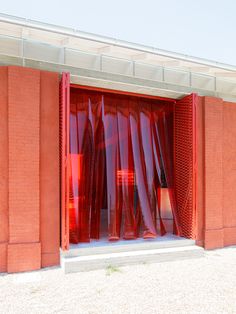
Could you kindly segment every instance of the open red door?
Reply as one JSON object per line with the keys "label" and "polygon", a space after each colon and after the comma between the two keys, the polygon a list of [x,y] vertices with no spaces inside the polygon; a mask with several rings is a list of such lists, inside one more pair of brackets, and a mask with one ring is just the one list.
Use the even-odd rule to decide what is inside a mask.
{"label": "open red door", "polygon": [[69,122],[70,100],[70,73],[62,73],[60,85],[60,179],[61,191],[60,189],[61,197],[61,249],[65,250],[69,249],[69,162]]}
{"label": "open red door", "polygon": [[194,239],[195,238],[196,220],[196,108],[197,94],[191,94],[176,102],[174,113],[174,151],[175,173],[175,190],[177,210],[178,215],[181,228],[181,236]]}

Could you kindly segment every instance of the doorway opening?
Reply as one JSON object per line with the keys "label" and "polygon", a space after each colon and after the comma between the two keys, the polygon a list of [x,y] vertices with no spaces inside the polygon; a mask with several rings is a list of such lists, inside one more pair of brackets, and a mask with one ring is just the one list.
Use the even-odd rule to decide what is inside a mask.
{"label": "doorway opening", "polygon": [[[69,215],[70,243],[89,242],[94,239],[106,239],[113,241],[124,239],[129,240],[141,237],[145,239],[155,238],[159,235],[164,235],[167,231],[179,234],[179,227],[173,190],[173,114],[174,102],[136,97],[72,88],[70,95],[70,108],[69,193]],[[161,203],[161,198],[165,203],[165,215]]]}
{"label": "doorway opening", "polygon": [[[61,158],[62,180],[62,248],[68,249],[70,244],[77,244],[98,241],[107,241],[111,242],[123,240],[148,239],[155,239],[168,233],[186,237],[194,238],[194,212],[195,208],[194,187],[194,171],[195,158],[193,153],[194,147],[194,116],[193,98],[191,94],[180,101],[149,96],[115,93],[114,91],[95,89],[87,87],[69,86],[69,98],[64,93],[64,104],[67,99],[67,107],[61,106],[61,112],[65,114],[64,123],[61,128],[61,133],[66,133],[61,142],[64,149],[65,159]],[[186,178],[184,182],[183,173]]]}

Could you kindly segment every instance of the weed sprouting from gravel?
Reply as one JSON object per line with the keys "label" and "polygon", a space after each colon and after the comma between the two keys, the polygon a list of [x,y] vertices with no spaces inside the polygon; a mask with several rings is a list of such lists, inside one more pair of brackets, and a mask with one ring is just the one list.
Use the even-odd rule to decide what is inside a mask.
{"label": "weed sprouting from gravel", "polygon": [[117,267],[113,265],[108,265],[106,268],[106,275],[109,276],[114,273],[119,272],[121,272],[121,270]]}

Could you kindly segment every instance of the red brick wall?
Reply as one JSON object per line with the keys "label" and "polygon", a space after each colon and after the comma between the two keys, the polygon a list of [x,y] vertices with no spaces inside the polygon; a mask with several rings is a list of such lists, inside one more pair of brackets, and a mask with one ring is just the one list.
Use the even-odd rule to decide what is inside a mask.
{"label": "red brick wall", "polygon": [[204,114],[203,116],[204,110],[204,97],[198,97],[198,103],[196,108],[197,122],[196,120],[197,138],[197,153],[196,151],[197,157],[197,183],[196,185],[197,189],[196,208],[197,206],[196,221],[196,239],[198,245],[203,246],[204,244],[204,218],[205,220],[204,213],[204,160],[203,156],[204,152]]}
{"label": "red brick wall", "polygon": [[59,227],[60,221],[59,198],[59,95],[59,78],[58,74],[47,72],[41,72],[41,90],[40,97],[41,97],[40,126],[40,203],[41,212],[40,210],[41,239],[42,257],[42,267],[50,266],[59,264]]}
{"label": "red brick wall", "polygon": [[[59,264],[59,225],[60,221],[59,204],[59,75],[54,73],[13,66],[0,68],[0,143],[1,147],[0,164],[0,272],[15,272],[40,268]],[[211,97],[199,97],[197,109],[197,147],[198,165],[197,188],[197,243],[208,249],[222,247],[228,245],[236,244],[236,108],[236,104]]]}
{"label": "red brick wall", "polygon": [[[39,243],[39,233],[40,229],[39,218],[40,213],[39,168],[39,148],[40,100],[40,71],[15,67],[8,67],[8,130],[9,174],[9,233],[8,256],[8,271],[12,272],[20,270],[26,270],[25,265],[25,248],[27,251],[27,245],[34,246],[41,250]],[[34,258],[33,254],[31,258],[33,264],[35,265]],[[40,267],[40,262],[38,261],[36,269]],[[19,257],[16,260],[15,256]]]}
{"label": "red brick wall", "polygon": [[1,149],[0,158],[0,272],[6,271],[7,267],[7,253],[8,231],[8,116],[7,118],[8,112],[7,104],[8,102],[8,69],[5,67],[0,67],[0,145]]}
{"label": "red brick wall", "polygon": [[57,74],[27,68],[11,66],[13,67],[0,67],[0,143],[1,147],[0,166],[0,200],[0,271],[14,272],[37,269],[41,267],[59,264],[59,154],[58,143],[59,139],[58,124],[59,109],[58,82],[59,78]]}
{"label": "red brick wall", "polygon": [[224,129],[223,134],[223,194],[223,216],[224,238],[224,245],[231,245],[236,244],[236,103],[224,102],[224,106],[223,125]]}
{"label": "red brick wall", "polygon": [[197,232],[197,242],[202,245],[207,249],[211,249],[223,247],[229,245],[236,244],[236,154],[236,104],[227,102],[213,97],[199,97],[197,113],[198,137],[198,146],[197,150],[198,156],[198,180],[197,193],[198,197],[197,204],[197,215],[198,219]]}

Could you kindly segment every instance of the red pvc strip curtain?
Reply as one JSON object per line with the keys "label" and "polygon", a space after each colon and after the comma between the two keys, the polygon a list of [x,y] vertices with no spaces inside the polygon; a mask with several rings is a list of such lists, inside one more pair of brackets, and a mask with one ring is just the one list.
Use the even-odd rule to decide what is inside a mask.
{"label": "red pvc strip curtain", "polygon": [[174,227],[174,232],[179,234],[179,225],[176,213],[176,209],[173,186],[173,104],[168,102],[91,91],[72,89],[71,94],[70,125],[70,200],[69,204],[70,226],[70,243],[88,242],[93,239],[107,238],[111,241],[116,241],[122,238],[129,240],[141,237],[148,239],[157,237],[166,233],[165,223],[162,218],[162,211],[159,190],[163,187],[168,188]]}

